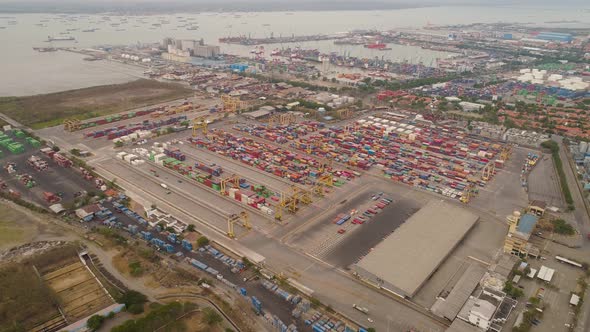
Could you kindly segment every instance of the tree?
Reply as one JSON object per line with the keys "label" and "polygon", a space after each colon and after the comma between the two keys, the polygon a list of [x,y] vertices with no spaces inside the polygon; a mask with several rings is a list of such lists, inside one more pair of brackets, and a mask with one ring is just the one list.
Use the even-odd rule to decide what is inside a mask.
{"label": "tree", "polygon": [[143,312],[143,304],[147,301],[147,297],[143,294],[137,291],[129,290],[123,294],[119,300],[119,302],[125,304],[127,311],[131,313],[136,314]]}
{"label": "tree", "polygon": [[211,308],[208,307],[203,309],[203,322],[209,325],[214,325],[219,323],[222,322],[222,318],[216,311]]}
{"label": "tree", "polygon": [[91,331],[95,331],[99,329],[102,325],[105,319],[106,318],[101,315],[93,315],[93,316],[89,318],[87,322],[87,326]]}
{"label": "tree", "polygon": [[140,276],[143,272],[143,270],[141,266],[141,262],[137,261],[133,262],[132,262],[128,265],[130,269],[130,272],[131,276],[136,277]]}
{"label": "tree", "polygon": [[187,231],[191,232],[195,232],[195,225],[193,224],[189,224],[187,228]]}
{"label": "tree", "polygon": [[367,331],[368,332],[376,332],[376,329],[371,327],[372,328],[368,328]]}
{"label": "tree", "polygon": [[76,148],[74,148],[70,150],[70,153],[75,156],[80,156],[80,150]]}
{"label": "tree", "polygon": [[202,236],[197,239],[197,244],[199,247],[203,247],[209,244],[209,239],[207,237],[203,236]]}
{"label": "tree", "polygon": [[114,143],[115,147],[119,148],[122,147],[123,147],[124,143],[120,140],[119,140]]}

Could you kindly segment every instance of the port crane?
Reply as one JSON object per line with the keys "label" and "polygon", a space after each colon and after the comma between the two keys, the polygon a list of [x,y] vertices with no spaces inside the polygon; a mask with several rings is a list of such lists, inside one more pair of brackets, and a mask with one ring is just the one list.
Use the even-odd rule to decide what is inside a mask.
{"label": "port crane", "polygon": [[300,204],[308,205],[312,203],[311,193],[308,191],[300,188],[293,185],[289,188],[288,192],[281,192],[280,199],[276,206],[275,217],[276,220],[280,221],[283,219],[284,211],[286,211],[293,214],[297,212]]}
{"label": "port crane", "polygon": [[237,111],[242,109],[244,107],[244,103],[238,98],[232,97],[228,95],[222,95],[221,98],[223,112],[233,113],[237,113]]}
{"label": "port crane", "polygon": [[493,161],[489,161],[483,168],[481,178],[485,181],[489,181],[493,176],[495,172],[495,165]]}
{"label": "port crane", "polygon": [[282,125],[288,125],[295,122],[296,118],[294,114],[290,113],[281,113],[277,114],[275,113],[269,117],[268,124],[269,126],[273,126],[277,124]]}
{"label": "port crane", "polygon": [[237,175],[233,174],[221,180],[220,185],[220,194],[223,195],[227,195],[227,184],[230,183],[234,185],[237,189],[239,186],[239,178]]}
{"label": "port crane", "polygon": [[208,121],[207,116],[201,116],[194,118],[192,121],[192,136],[195,137],[198,135],[198,130],[202,128],[202,131],[203,135],[207,135],[208,129]]}
{"label": "port crane", "polygon": [[238,214],[232,214],[228,216],[228,230],[227,235],[231,238],[235,238],[234,225],[237,224],[249,230],[252,228],[249,217],[248,213],[245,211],[243,211]]}
{"label": "port crane", "polygon": [[64,121],[64,130],[71,132],[79,130],[81,127],[81,121],[77,119],[68,119]]}

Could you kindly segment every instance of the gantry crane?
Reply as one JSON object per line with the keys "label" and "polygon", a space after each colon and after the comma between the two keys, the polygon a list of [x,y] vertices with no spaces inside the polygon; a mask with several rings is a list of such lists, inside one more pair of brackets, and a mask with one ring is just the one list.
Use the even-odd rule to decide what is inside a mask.
{"label": "gantry crane", "polygon": [[269,117],[268,124],[269,126],[273,126],[277,124],[282,125],[288,125],[295,122],[296,120],[296,116],[292,113],[275,113]]}
{"label": "gantry crane", "polygon": [[243,227],[249,230],[252,228],[249,217],[248,213],[245,211],[243,211],[238,214],[232,214],[228,216],[228,230],[227,235],[231,238],[235,238],[234,225],[234,224],[238,223],[239,224]]}
{"label": "gantry crane", "polygon": [[243,108],[243,102],[238,98],[232,97],[228,95],[223,95],[221,96],[222,106],[223,112],[235,113],[239,110]]}
{"label": "gantry crane", "polygon": [[508,159],[512,153],[512,145],[507,144],[502,147],[499,158],[500,159],[504,161],[508,160]]}
{"label": "gantry crane", "polygon": [[350,109],[342,109],[337,111],[337,115],[340,120],[347,119],[351,117],[352,117],[353,113]]}
{"label": "gantry crane", "polygon": [[306,190],[299,188],[295,186],[291,186],[287,193],[281,192],[280,200],[276,206],[275,219],[281,221],[283,218],[283,213],[285,209],[290,213],[295,213],[298,211],[300,203],[306,205],[311,204],[313,201],[310,192]]}
{"label": "gantry crane", "polygon": [[471,198],[475,195],[474,185],[473,183],[469,183],[464,190],[461,196],[460,201],[466,204],[470,202]]}
{"label": "gantry crane", "polygon": [[493,161],[489,161],[484,167],[482,170],[482,174],[481,176],[483,181],[488,181],[493,177],[495,170],[495,164]]}
{"label": "gantry crane", "polygon": [[230,183],[234,184],[237,187],[239,187],[239,182],[240,178],[237,175],[233,174],[221,180],[220,185],[220,194],[225,195],[227,195],[227,184]]}
{"label": "gantry crane", "polygon": [[312,190],[313,193],[318,196],[323,197],[325,193],[325,188],[329,187],[333,187],[333,175],[331,174],[324,174],[319,177],[314,186]]}
{"label": "gantry crane", "polygon": [[81,127],[81,121],[77,119],[68,119],[64,121],[64,130],[71,132],[79,130]]}
{"label": "gantry crane", "polygon": [[195,137],[198,135],[198,129],[202,129],[203,136],[204,135],[206,135],[208,131],[207,132],[208,122],[208,117],[206,116],[198,116],[192,120],[192,136]]}

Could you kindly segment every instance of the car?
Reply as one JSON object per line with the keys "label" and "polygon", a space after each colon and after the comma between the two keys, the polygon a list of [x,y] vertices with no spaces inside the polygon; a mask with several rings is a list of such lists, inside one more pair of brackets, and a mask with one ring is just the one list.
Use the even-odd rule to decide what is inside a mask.
{"label": "car", "polygon": [[516,286],[521,289],[524,289],[524,287],[520,285]]}
{"label": "car", "polygon": [[171,194],[171,191],[167,191],[166,194]]}
{"label": "car", "polygon": [[182,183],[183,181],[179,179],[178,182],[178,183]]}
{"label": "car", "polygon": [[343,234],[347,231],[344,229],[339,229],[337,232],[340,234]]}
{"label": "car", "polygon": [[58,192],[55,194],[59,197],[64,197],[65,193],[63,192]]}
{"label": "car", "polygon": [[370,318],[367,318],[368,321],[372,323],[373,322],[375,321],[369,317]]}

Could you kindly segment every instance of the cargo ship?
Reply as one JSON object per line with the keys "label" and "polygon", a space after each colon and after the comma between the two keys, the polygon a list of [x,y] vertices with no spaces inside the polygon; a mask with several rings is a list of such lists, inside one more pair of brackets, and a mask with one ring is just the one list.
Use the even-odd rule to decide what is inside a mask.
{"label": "cargo ship", "polygon": [[387,45],[383,43],[379,42],[375,42],[373,43],[364,45],[365,48],[374,49],[383,49],[387,47]]}
{"label": "cargo ship", "polygon": [[57,41],[71,41],[75,40],[75,38],[71,36],[66,36],[68,37],[63,36],[59,36],[55,37],[48,36],[48,42]]}

